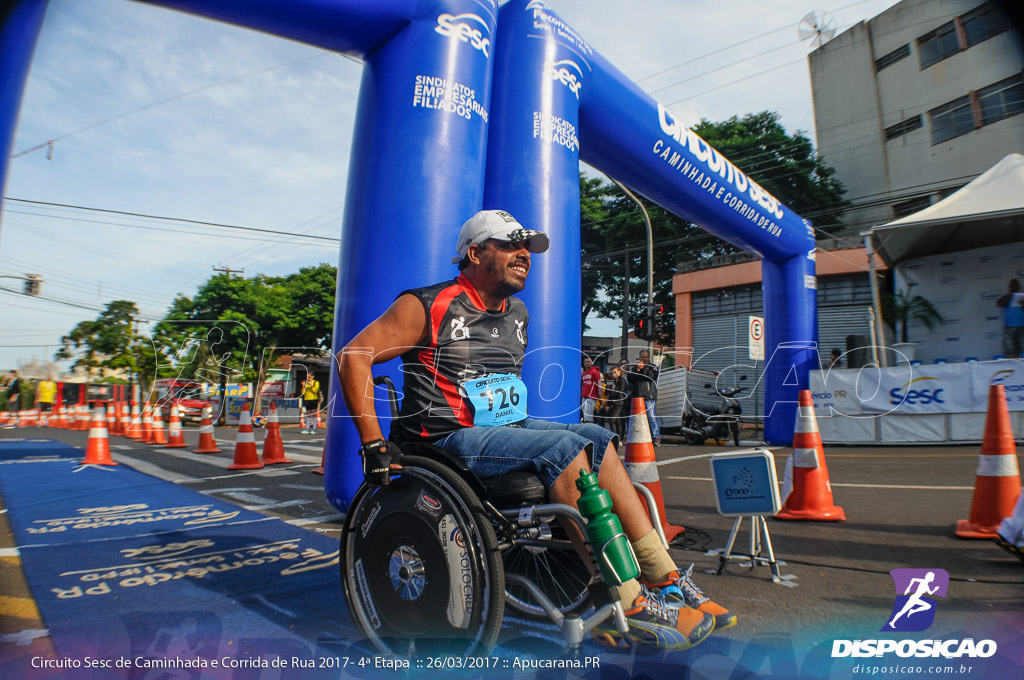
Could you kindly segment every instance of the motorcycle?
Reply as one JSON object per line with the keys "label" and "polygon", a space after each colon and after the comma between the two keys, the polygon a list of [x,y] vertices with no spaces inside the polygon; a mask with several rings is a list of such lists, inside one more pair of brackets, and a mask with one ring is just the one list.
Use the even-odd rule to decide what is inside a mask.
{"label": "motorcycle", "polygon": [[[736,395],[747,388],[740,386],[729,388],[713,388],[712,384],[707,383],[703,386],[710,391],[711,395],[722,398],[721,406],[709,406],[702,409],[688,399],[689,409],[683,421],[682,432],[688,445],[702,445],[706,439],[714,439],[719,445],[731,435],[735,445],[740,446],[741,407]],[[747,376],[740,376],[739,381],[745,380]]]}

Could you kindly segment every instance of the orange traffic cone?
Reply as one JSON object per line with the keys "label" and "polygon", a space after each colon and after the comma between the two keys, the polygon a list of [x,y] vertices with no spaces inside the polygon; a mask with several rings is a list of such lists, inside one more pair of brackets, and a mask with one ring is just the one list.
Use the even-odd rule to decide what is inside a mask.
{"label": "orange traffic cone", "polygon": [[1015,447],[1003,384],[990,385],[984,435],[976,473],[976,479],[969,519],[958,521],[955,534],[962,538],[996,538],[1000,521],[1012,515],[1014,506],[1022,488]]}
{"label": "orange traffic cone", "polygon": [[783,507],[775,518],[791,520],[845,521],[846,517],[842,507],[834,505],[832,492],[823,449],[810,391],[802,390],[799,394],[799,401],[794,434],[793,451],[787,462],[783,486]]}
{"label": "orange traffic cone", "polygon": [[111,403],[106,406],[106,419],[108,435],[117,435],[117,416],[116,416],[114,404]]}
{"label": "orange traffic cone", "polygon": [[233,463],[228,466],[228,470],[247,469],[259,469],[265,465],[260,461],[256,446],[250,411],[245,407],[241,412]]}
{"label": "orange traffic cone", "polygon": [[169,440],[165,448],[183,448],[187,446],[183,436],[182,426],[179,413],[176,405],[172,404],[170,413],[169,430]]}
{"label": "orange traffic cone", "polygon": [[218,453],[222,450],[217,448],[212,421],[212,408],[207,406],[204,411],[199,432],[199,443],[197,449],[193,450],[194,453],[202,454],[211,453]]}
{"label": "orange traffic cone", "polygon": [[315,428],[322,428],[324,427],[323,422],[321,418],[321,412],[318,410],[316,413],[316,419],[315,424],[316,422]]}
{"label": "orange traffic cone", "polygon": [[54,412],[53,427],[56,429],[64,429],[66,425],[63,414],[63,406],[54,406]]}
{"label": "orange traffic cone", "polygon": [[[631,403],[631,411],[625,453],[625,467],[633,483],[640,483],[650,491],[654,497],[666,540],[670,541],[683,531],[684,527],[668,524],[655,454],[646,411],[644,398],[634,398]],[[647,504],[641,498],[643,504],[646,510]]]}
{"label": "orange traffic cone", "polygon": [[150,439],[146,443],[150,445],[157,445],[162,446],[167,444],[167,437],[162,418],[162,411],[160,405],[158,404],[154,407],[151,434]]}
{"label": "orange traffic cone", "polygon": [[0,412],[0,427],[7,426],[10,422],[10,414],[8,411],[4,410]]}
{"label": "orange traffic cone", "polygon": [[308,429],[307,424],[307,412],[304,406],[300,408],[300,415],[299,419],[300,431],[302,434],[306,433]]}
{"label": "orange traffic cone", "polygon": [[103,406],[96,406],[89,431],[85,460],[81,464],[108,465],[119,465],[112,460],[110,450]]}
{"label": "orange traffic cone", "polygon": [[119,428],[118,432],[119,436],[130,437],[129,433],[131,429],[131,422],[130,407],[127,401],[121,404],[121,410]]}
{"label": "orange traffic cone", "polygon": [[286,458],[283,446],[283,441],[281,436],[279,419],[277,414],[276,405],[272,402],[266,424],[266,429],[267,433],[265,438],[262,459],[264,465],[283,463],[292,463],[293,461]]}
{"label": "orange traffic cone", "polygon": [[145,441],[144,440],[142,429],[141,413],[139,409],[138,403],[133,401],[131,408],[131,419],[128,430],[125,436],[137,442]]}
{"label": "orange traffic cone", "polygon": [[141,426],[141,441],[148,444],[152,441],[154,425],[152,415],[152,409],[148,399],[144,404],[142,411]]}
{"label": "orange traffic cone", "polygon": [[90,424],[90,413],[88,405],[84,404],[80,404],[78,407],[77,428],[78,431],[87,431],[91,429]]}

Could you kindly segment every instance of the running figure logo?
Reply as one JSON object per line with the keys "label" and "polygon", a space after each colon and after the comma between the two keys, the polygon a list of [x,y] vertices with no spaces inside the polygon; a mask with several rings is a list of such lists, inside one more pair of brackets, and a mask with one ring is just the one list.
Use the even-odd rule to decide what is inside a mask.
{"label": "running figure logo", "polygon": [[945,597],[949,581],[949,575],[944,569],[895,569],[890,572],[894,582],[896,593],[895,602],[889,622],[880,630],[885,631],[923,631],[933,624],[937,602],[932,596]]}

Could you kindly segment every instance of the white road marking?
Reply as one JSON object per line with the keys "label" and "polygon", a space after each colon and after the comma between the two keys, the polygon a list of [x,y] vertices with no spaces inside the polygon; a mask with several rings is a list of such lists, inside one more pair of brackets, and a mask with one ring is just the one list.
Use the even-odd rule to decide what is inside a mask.
{"label": "white road marking", "polygon": [[286,520],[286,523],[296,526],[303,526],[311,524],[334,522],[343,520],[346,515],[340,514],[333,514],[331,515],[327,515],[309,518],[305,518]]}
{"label": "white road marking", "polygon": [[[973,490],[974,486],[938,486],[916,485],[897,485],[875,484],[841,483],[829,482],[832,487],[868,488],[889,489],[930,490]],[[696,477],[666,476],[667,479],[671,479],[689,481],[701,481],[712,482],[712,478]]]}
{"label": "white road marking", "polygon": [[173,483],[193,483],[201,480],[190,476],[170,471],[150,462],[137,459],[120,452],[116,455],[119,462],[124,462],[136,470]]}

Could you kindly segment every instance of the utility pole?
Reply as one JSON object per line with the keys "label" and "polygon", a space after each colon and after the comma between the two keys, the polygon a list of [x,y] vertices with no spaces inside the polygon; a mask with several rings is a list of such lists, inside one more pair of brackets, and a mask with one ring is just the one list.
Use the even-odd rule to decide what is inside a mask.
{"label": "utility pole", "polygon": [[629,326],[630,277],[631,275],[630,270],[631,260],[629,247],[623,250],[625,267],[624,278],[625,276],[622,309],[622,331],[620,360],[628,358]]}
{"label": "utility pole", "polygon": [[[645,317],[648,321],[652,318],[654,309],[653,290],[653,231],[648,212],[642,202],[624,185],[613,178],[610,178],[612,182],[618,186],[639,208],[642,214],[646,228],[647,234],[647,312]],[[650,352],[652,343],[649,339],[646,346]]]}
{"label": "utility pole", "polygon": [[217,267],[212,267],[213,271],[219,272],[228,274],[229,279],[233,273],[234,274],[238,273],[240,274],[244,273],[244,269],[234,270],[228,267],[219,268]]}

